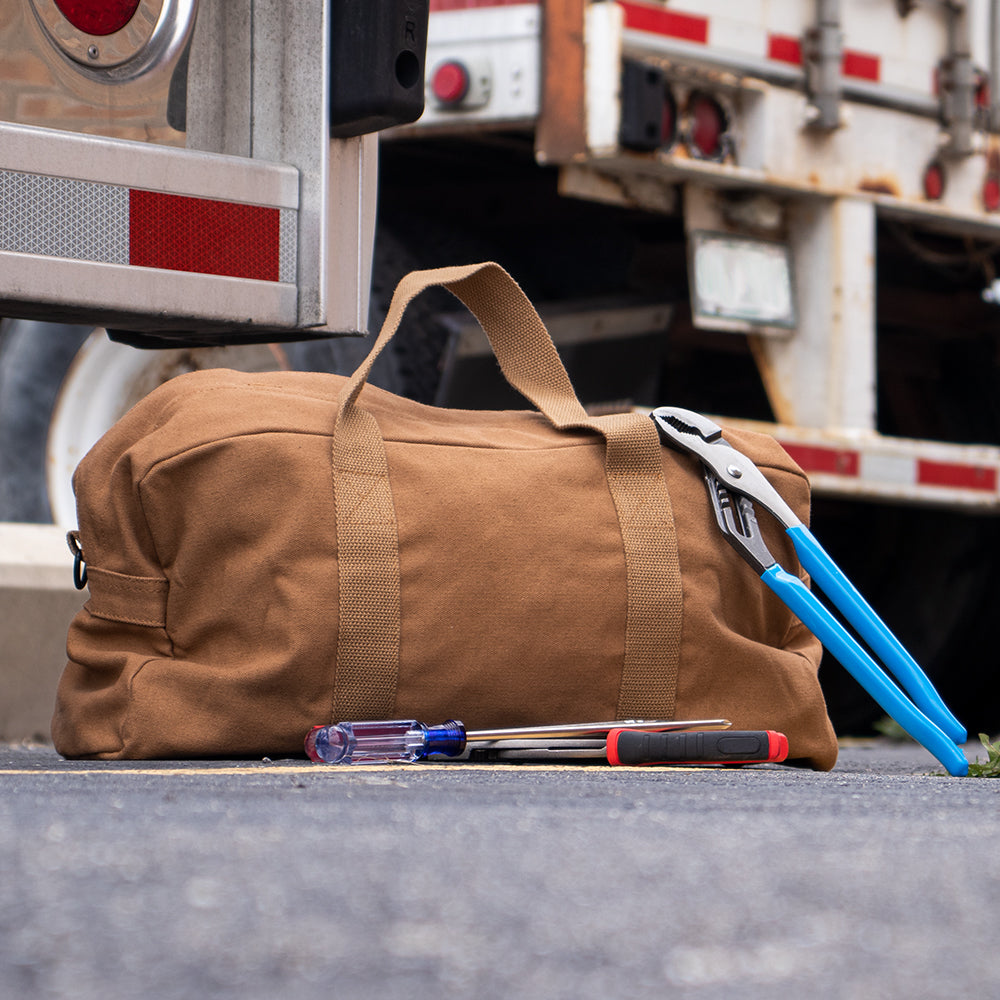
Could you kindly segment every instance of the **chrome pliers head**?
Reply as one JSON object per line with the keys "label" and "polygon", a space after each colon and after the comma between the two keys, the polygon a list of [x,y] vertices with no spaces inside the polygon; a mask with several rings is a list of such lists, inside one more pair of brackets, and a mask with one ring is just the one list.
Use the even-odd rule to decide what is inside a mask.
{"label": "chrome pliers head", "polygon": [[[921,668],[851,583],[803,523],[749,458],[727,443],[718,424],[703,415],[679,407],[660,407],[651,414],[664,444],[700,459],[711,505],[722,534],[765,583],[778,596],[869,693],[881,707],[955,775],[966,775],[969,762],[956,744],[966,742],[966,730],[951,713]],[[797,576],[785,571],[769,551],[757,525],[755,505],[763,507],[783,525],[805,570],[899,682],[906,695]]]}

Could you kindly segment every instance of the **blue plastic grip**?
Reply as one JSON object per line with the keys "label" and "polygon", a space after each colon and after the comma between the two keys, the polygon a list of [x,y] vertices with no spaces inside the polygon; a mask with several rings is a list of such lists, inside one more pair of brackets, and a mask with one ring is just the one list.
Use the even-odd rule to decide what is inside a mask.
{"label": "blue plastic grip", "polygon": [[968,763],[962,750],[933,722],[916,707],[883,672],[867,653],[798,578],[775,564],[762,573],[761,579],[799,618],[841,663],[882,708],[916,740],[938,759],[953,777],[968,774]]}
{"label": "blue plastic grip", "polygon": [[799,525],[787,529],[803,567],[864,639],[922,711],[956,743],[964,743],[967,738],[966,729],[949,710],[925,673],[897,638],[867,602],[806,527]]}

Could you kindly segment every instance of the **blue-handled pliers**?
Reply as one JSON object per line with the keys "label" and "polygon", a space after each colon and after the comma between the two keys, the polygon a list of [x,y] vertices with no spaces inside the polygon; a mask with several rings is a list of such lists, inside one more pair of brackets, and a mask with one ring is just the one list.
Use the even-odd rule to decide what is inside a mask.
{"label": "blue-handled pliers", "polygon": [[[723,535],[766,584],[821,641],[885,711],[944,765],[951,775],[962,776],[968,773],[968,761],[958,744],[966,742],[966,730],[951,713],[922,669],[833,561],[813,535],[749,458],[724,441],[721,428],[707,417],[680,407],[659,407],[651,413],[664,444],[697,457],[703,465],[711,504]],[[797,576],[782,569],[762,540],[753,504],[761,505],[781,523],[793,544],[802,566],[896,678],[910,698],[904,693]]]}

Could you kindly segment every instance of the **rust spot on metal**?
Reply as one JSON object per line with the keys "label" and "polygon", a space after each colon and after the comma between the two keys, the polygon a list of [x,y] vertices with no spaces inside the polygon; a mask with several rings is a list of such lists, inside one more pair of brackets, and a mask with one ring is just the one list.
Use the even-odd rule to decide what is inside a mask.
{"label": "rust spot on metal", "polygon": [[858,185],[858,189],[862,191],[874,194],[881,194],[896,197],[901,197],[901,193],[899,185],[896,179],[892,177],[878,177],[876,178],[863,178]]}
{"label": "rust spot on metal", "polygon": [[584,160],[586,151],[584,76],[584,5],[573,0],[545,0],[543,23],[543,62],[541,112],[535,136],[536,154],[541,163],[565,163]]}
{"label": "rust spot on metal", "polygon": [[990,136],[989,143],[986,155],[987,173],[1000,173],[1000,143],[994,138]]}

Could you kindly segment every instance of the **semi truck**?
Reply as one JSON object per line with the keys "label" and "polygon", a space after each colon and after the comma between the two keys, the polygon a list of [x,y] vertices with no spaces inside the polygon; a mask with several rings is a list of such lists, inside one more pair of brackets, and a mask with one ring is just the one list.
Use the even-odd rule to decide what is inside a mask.
{"label": "semi truck", "polygon": [[[0,0],[0,31],[8,57],[0,104],[0,315],[0,520],[73,522],[71,471],[85,450],[127,406],[173,373],[201,366],[350,369],[361,356],[396,280],[410,268],[493,259],[506,266],[538,305],[585,404],[596,412],[672,403],[775,435],[811,478],[814,530],[924,666],[971,731],[1000,729],[1000,684],[990,634],[1000,512],[1000,92],[1000,11],[995,0],[428,0],[297,2]],[[524,405],[504,386],[476,324],[444,294],[425,296],[374,381],[425,402],[469,408]],[[868,731],[880,712],[840,669],[823,669],[831,714],[841,731]]]}

